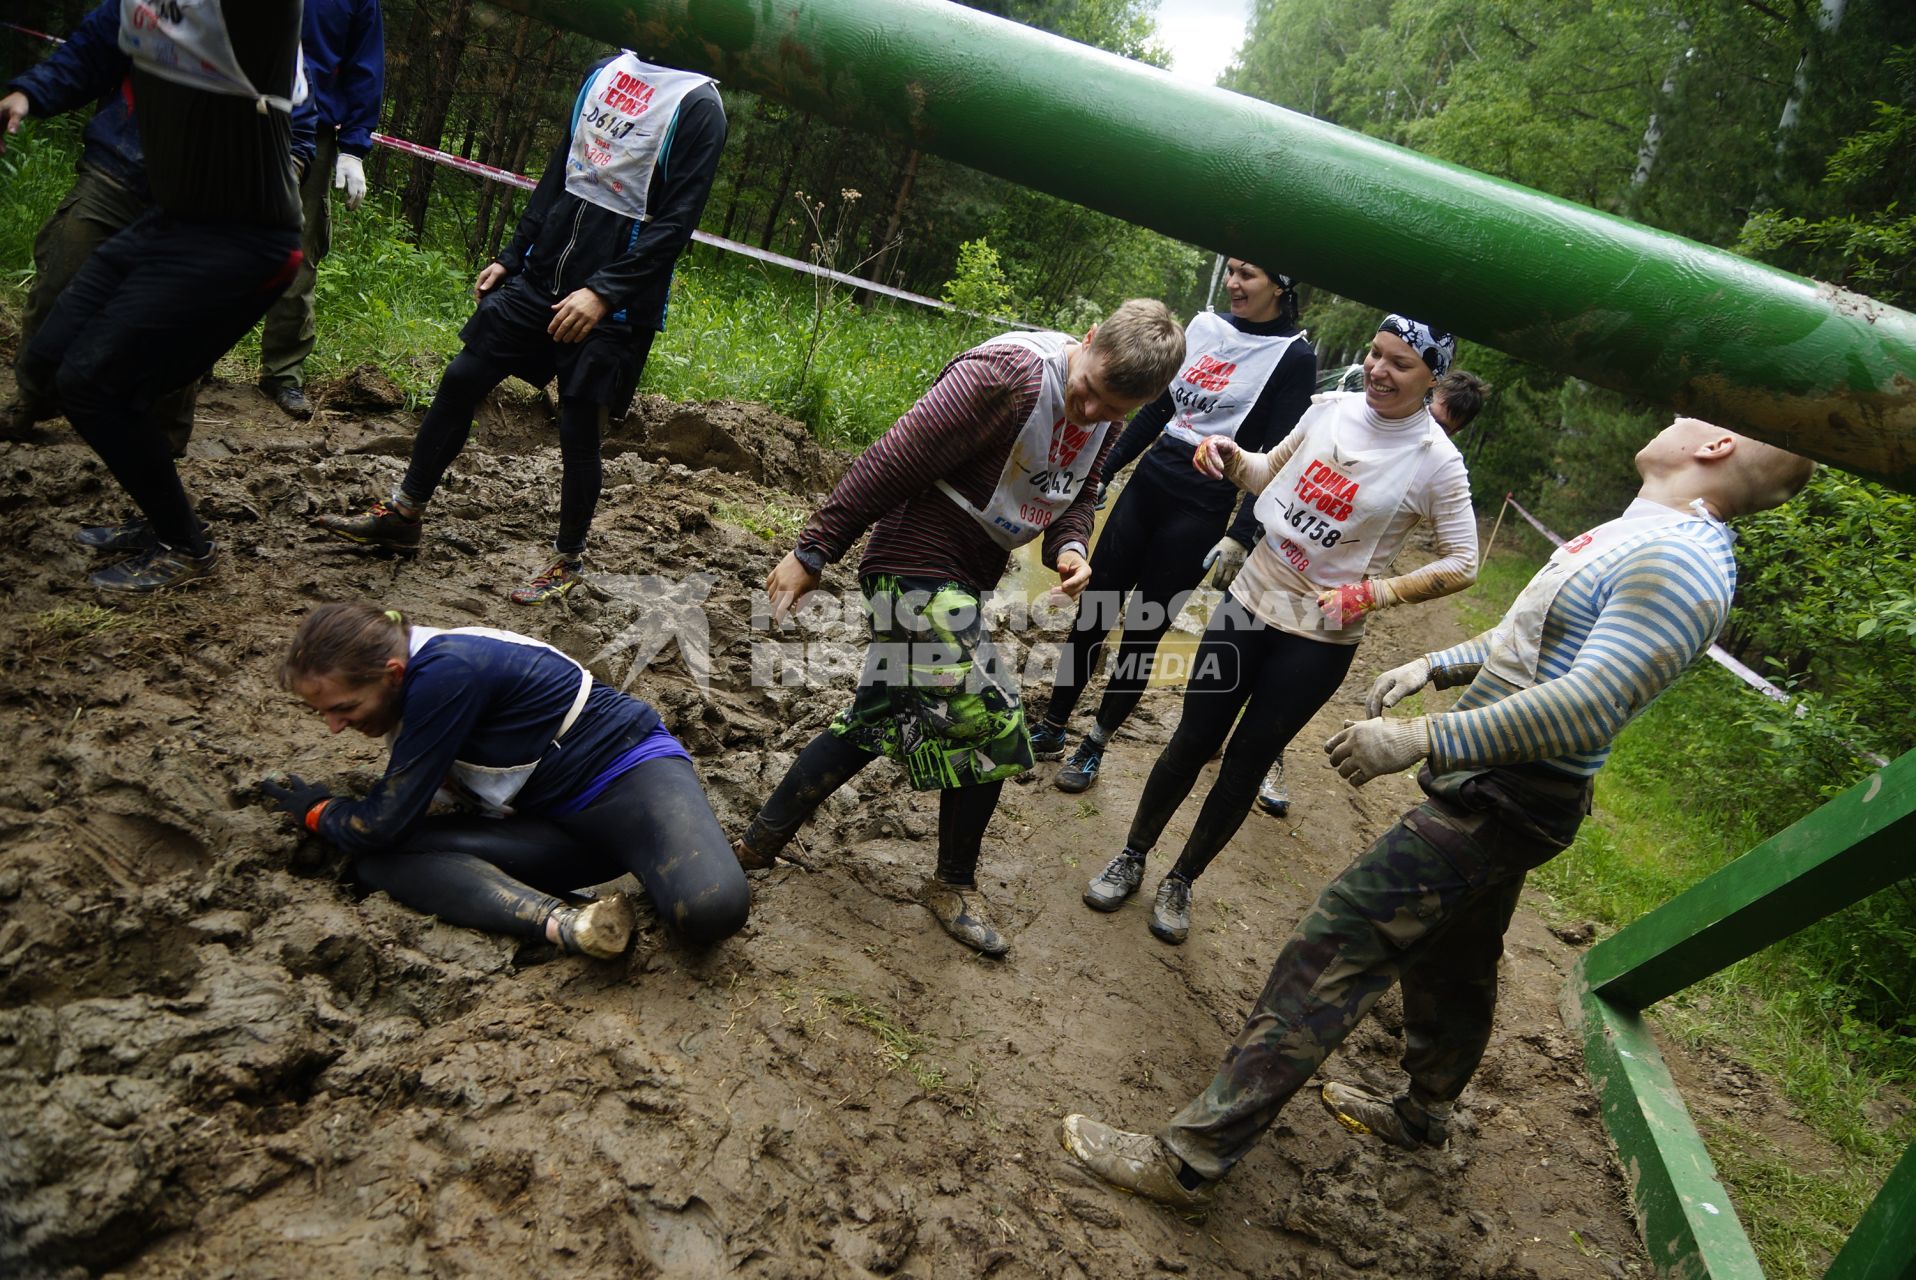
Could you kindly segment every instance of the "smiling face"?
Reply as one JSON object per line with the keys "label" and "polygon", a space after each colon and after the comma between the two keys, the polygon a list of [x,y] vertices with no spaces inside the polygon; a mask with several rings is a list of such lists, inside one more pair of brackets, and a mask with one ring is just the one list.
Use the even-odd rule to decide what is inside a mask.
{"label": "smiling face", "polygon": [[1259,267],[1240,259],[1228,259],[1226,266],[1225,286],[1231,313],[1241,319],[1257,323],[1267,322],[1276,318],[1283,289]]}
{"label": "smiling face", "polygon": [[1434,381],[1434,373],[1412,347],[1394,334],[1380,331],[1376,333],[1363,362],[1365,378],[1365,394],[1368,406],[1384,418],[1393,419],[1409,417],[1417,411]]}
{"label": "smiling face", "polygon": [[1074,426],[1087,427],[1106,421],[1123,421],[1151,398],[1137,399],[1121,395],[1111,388],[1104,375],[1104,359],[1094,345],[1095,328],[1071,357],[1066,389],[1065,406],[1066,417]]}
{"label": "smiling face", "polygon": [[349,727],[373,738],[383,737],[398,725],[401,709],[400,690],[406,663],[400,659],[390,659],[383,675],[368,682],[354,683],[335,672],[302,676],[293,680],[293,690],[307,705],[322,716],[331,732],[336,734]]}

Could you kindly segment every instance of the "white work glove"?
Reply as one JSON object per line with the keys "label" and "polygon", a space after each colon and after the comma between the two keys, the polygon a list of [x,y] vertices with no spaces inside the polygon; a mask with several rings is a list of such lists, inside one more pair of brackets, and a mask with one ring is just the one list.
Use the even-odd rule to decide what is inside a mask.
{"label": "white work glove", "polygon": [[334,182],[335,189],[344,191],[347,210],[356,210],[362,203],[366,190],[366,182],[362,160],[357,156],[341,152],[337,158]]}
{"label": "white work glove", "polygon": [[1357,786],[1382,775],[1399,772],[1429,754],[1428,718],[1419,716],[1409,720],[1397,721],[1374,718],[1359,722],[1345,722],[1345,728],[1330,738],[1325,745],[1332,766],[1348,781]]}
{"label": "white work glove", "polygon": [[1407,697],[1422,690],[1430,682],[1431,670],[1427,656],[1418,658],[1382,674],[1373,685],[1366,700],[1365,708],[1367,716],[1375,718]]}
{"label": "white work glove", "polygon": [[1211,584],[1219,590],[1227,590],[1248,558],[1249,550],[1235,538],[1227,534],[1207,553],[1201,564],[1201,570],[1215,569]]}

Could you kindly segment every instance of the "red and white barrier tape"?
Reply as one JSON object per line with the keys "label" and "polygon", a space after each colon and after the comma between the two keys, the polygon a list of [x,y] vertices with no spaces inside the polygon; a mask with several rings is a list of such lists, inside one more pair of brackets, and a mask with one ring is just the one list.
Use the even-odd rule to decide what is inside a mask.
{"label": "red and white barrier tape", "polygon": [[14,31],[55,44],[65,44],[65,39],[11,22],[0,20],[0,27],[5,27]]}

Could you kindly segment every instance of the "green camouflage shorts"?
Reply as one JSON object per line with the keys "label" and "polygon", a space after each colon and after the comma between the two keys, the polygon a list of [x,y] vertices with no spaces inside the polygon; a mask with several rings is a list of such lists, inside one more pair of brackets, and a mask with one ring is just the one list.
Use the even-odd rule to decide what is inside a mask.
{"label": "green camouflage shorts", "polygon": [[998,665],[997,653],[985,634],[980,601],[968,588],[948,580],[876,574],[861,580],[873,638],[853,703],[832,722],[831,731],[862,749],[889,757],[904,767],[913,788],[923,790],[963,787],[1003,780],[1032,766],[1033,760],[1017,685]]}

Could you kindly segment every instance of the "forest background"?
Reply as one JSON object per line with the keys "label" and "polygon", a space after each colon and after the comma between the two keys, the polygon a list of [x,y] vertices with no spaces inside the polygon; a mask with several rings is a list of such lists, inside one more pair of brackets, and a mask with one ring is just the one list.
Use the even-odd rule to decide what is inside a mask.
{"label": "forest background", "polygon": [[[1259,0],[1224,86],[1452,162],[1916,309],[1916,5],[1890,0]],[[731,139],[703,225],[707,232],[947,299],[974,317],[897,304],[695,245],[680,266],[666,335],[654,350],[643,389],[683,399],[748,398],[785,408],[830,441],[856,446],[883,431],[955,351],[1002,327],[982,314],[1081,331],[1125,296],[1160,296],[1183,315],[1205,306],[1220,245],[1193,246],[743,92],[724,91]],[[1600,819],[1540,878],[1569,911],[1620,925],[1810,810],[1869,771],[1868,751],[1894,758],[1916,745],[1916,512],[1909,496],[1824,467],[1803,500],[1741,523],[1739,600],[1723,645],[1791,691],[1796,711],[1762,699],[1706,664],[1628,732],[1599,789]],[[1807,1172],[1742,1133],[1708,1134],[1772,1275],[1814,1274],[1916,1128],[1906,1107],[1889,1120],[1868,1100],[1916,1075],[1916,897],[1905,882],[1671,1004],[1665,1028],[1725,1044],[1773,1074],[1810,1119],[1848,1155],[1847,1169]],[[470,276],[510,235],[525,193],[376,149],[367,207],[336,219],[335,250],[320,273],[318,378],[370,362],[417,400],[428,395],[468,313]],[[470,0],[387,0],[384,132],[535,176],[558,140],[583,67],[607,51],[591,41]],[[1635,488],[1630,455],[1668,419],[1665,411],[1469,343],[1460,360],[1496,387],[1489,408],[1462,441],[1486,522],[1509,494],[1568,535],[1619,511]],[[0,160],[0,306],[18,305],[37,228],[65,192],[83,116],[32,124]],[[970,6],[1163,67],[1168,64],[1153,0],[999,0]],[[1360,354],[1379,312],[1304,282],[1304,319],[1327,371]],[[1477,593],[1486,626],[1549,549],[1511,519]],[[58,34],[90,7],[79,0],[26,0],[9,19]],[[45,44],[0,30],[0,75],[45,57]],[[1151,181],[1114,164],[1112,182]]]}

